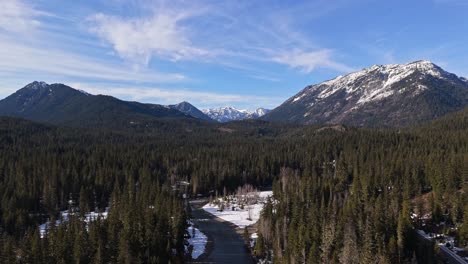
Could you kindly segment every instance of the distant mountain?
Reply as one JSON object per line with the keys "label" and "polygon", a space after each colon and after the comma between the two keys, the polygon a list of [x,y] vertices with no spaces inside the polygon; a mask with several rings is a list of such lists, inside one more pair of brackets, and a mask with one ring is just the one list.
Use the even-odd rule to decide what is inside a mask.
{"label": "distant mountain", "polygon": [[237,109],[233,107],[219,107],[221,108],[202,109],[203,113],[213,119],[219,122],[226,122],[238,120],[251,119],[255,119],[260,117],[264,115],[270,111],[269,109],[259,108],[253,111]]}
{"label": "distant mountain", "polygon": [[438,66],[428,61],[417,61],[406,64],[376,65],[369,68],[330,80],[319,84],[308,86],[263,117],[264,120],[310,124],[330,123],[335,124],[347,124],[355,126],[403,126],[423,121],[434,119],[447,113],[459,110],[468,105],[468,80],[445,71]]}
{"label": "distant mountain", "polygon": [[161,105],[123,101],[110,96],[100,95],[91,95],[83,91],[78,90],[62,84],[49,84],[42,82],[33,82],[4,99],[0,101],[0,115],[19,117],[36,121],[47,122],[57,124],[63,124],[75,126],[123,126],[136,125],[154,120],[157,118],[186,119],[191,117],[177,110]]}
{"label": "distant mountain", "polygon": [[250,116],[250,120],[251,119],[259,118],[263,116],[271,111],[270,109],[261,108],[257,108],[256,110],[251,112],[249,118]]}
{"label": "distant mountain", "polygon": [[169,105],[170,108],[177,110],[181,112],[189,115],[196,118],[203,120],[214,122],[214,120],[212,119],[197,108],[191,104],[185,101],[178,104],[173,105]]}

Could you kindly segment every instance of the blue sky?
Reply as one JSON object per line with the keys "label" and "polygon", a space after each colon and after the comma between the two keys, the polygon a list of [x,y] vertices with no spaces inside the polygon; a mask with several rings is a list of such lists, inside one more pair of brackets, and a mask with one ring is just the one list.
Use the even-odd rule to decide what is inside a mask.
{"label": "blue sky", "polygon": [[373,0],[296,1],[252,0],[221,1],[217,0],[171,0],[88,0],[74,1],[52,0],[1,0],[0,8],[0,99],[34,80],[41,80],[51,83],[63,83],[96,94],[109,94],[122,99],[164,104],[176,103],[185,100],[200,108],[230,105],[241,108],[253,109],[259,107],[273,108],[306,86],[376,64],[401,63],[422,59],[430,60],[447,70],[461,76],[468,76],[468,0],[387,1]]}

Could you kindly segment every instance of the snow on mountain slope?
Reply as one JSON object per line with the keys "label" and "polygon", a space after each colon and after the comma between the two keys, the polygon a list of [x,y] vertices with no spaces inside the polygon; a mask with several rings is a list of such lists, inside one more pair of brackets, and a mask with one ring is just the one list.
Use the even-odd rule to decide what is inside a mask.
{"label": "snow on mountain slope", "polygon": [[[415,121],[431,119],[444,113],[462,108],[467,102],[467,91],[468,83],[465,78],[460,78],[453,74],[446,71],[429,61],[422,60],[404,64],[377,65],[314,85],[308,86],[268,114],[263,119],[274,121],[283,121],[309,124],[316,123],[345,123],[359,126],[384,124],[393,125],[402,125],[411,123]],[[440,106],[431,110],[431,107],[436,105]],[[438,112],[433,112],[436,108]]]}
{"label": "snow on mountain slope", "polygon": [[243,110],[232,107],[220,107],[218,108],[203,109],[202,112],[211,118],[220,122],[227,122],[236,120],[253,119],[258,118],[264,115],[270,111],[269,109],[259,108],[253,111],[247,110]]}
{"label": "snow on mountain slope", "polygon": [[48,84],[46,82],[40,81],[35,81],[31,83],[24,87],[24,88],[31,89],[35,90],[43,88],[47,88]]}
{"label": "snow on mountain slope", "polygon": [[268,109],[263,108],[260,108],[256,109],[251,115],[254,117],[252,118],[257,118],[263,116],[269,112],[271,111]]}
{"label": "snow on mountain slope", "polygon": [[[358,103],[363,103],[380,100],[394,94],[393,85],[398,83],[418,71],[426,75],[430,75],[436,78],[449,78],[453,75],[446,72],[434,64],[428,61],[418,61],[406,64],[375,65],[369,68],[343,76],[339,76],[336,78],[310,87],[293,99],[294,102],[300,102],[300,98],[302,98],[312,91],[320,91],[316,98],[324,99],[334,94],[339,91],[344,91],[348,94],[359,94],[360,96]],[[418,91],[424,88],[418,87]]]}

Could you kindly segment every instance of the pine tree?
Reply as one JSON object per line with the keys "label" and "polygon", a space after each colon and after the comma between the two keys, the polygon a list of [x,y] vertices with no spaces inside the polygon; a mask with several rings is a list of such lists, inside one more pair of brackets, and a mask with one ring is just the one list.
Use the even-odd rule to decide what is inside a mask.
{"label": "pine tree", "polygon": [[254,255],[259,258],[262,258],[264,256],[265,248],[263,237],[264,236],[260,233],[259,232],[255,245],[254,251]]}
{"label": "pine tree", "polygon": [[244,229],[243,235],[244,241],[247,244],[245,245],[250,245],[250,237],[249,232],[247,227],[245,228]]}
{"label": "pine tree", "polygon": [[410,231],[411,233],[411,223],[409,217],[410,216],[409,203],[406,199],[403,203],[401,212],[400,213],[398,218],[397,235],[397,242],[400,254],[400,261],[405,255],[405,249],[408,242],[409,236]]}
{"label": "pine tree", "polygon": [[459,229],[460,244],[463,245],[468,245],[468,204],[465,204],[463,215],[463,220]]}
{"label": "pine tree", "polygon": [[36,231],[34,232],[31,240],[31,253],[32,259],[34,263],[43,263],[44,258],[43,255],[43,251],[41,239],[38,230],[34,230]]}
{"label": "pine tree", "polygon": [[83,216],[90,211],[89,204],[89,198],[86,190],[84,186],[81,186],[80,192],[79,195],[79,203],[80,215]]}
{"label": "pine tree", "polygon": [[362,245],[360,251],[361,252],[360,257],[360,263],[365,264],[371,264],[375,262],[375,242],[374,237],[375,231],[373,228],[369,219],[366,219],[362,241]]}
{"label": "pine tree", "polygon": [[359,250],[357,240],[355,228],[353,223],[350,221],[345,228],[343,247],[340,254],[339,259],[340,263],[347,264],[361,263],[359,257],[359,253],[358,255]]}

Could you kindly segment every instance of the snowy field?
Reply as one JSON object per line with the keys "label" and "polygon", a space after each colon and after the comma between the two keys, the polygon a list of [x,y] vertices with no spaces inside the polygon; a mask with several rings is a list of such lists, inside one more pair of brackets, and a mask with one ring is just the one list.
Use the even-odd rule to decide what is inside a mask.
{"label": "snowy field", "polygon": [[[211,214],[224,220],[232,223],[236,225],[241,228],[254,224],[259,220],[261,211],[266,201],[266,198],[272,196],[272,191],[264,191],[262,192],[258,192],[259,197],[258,201],[254,204],[246,206],[242,209],[238,206],[236,202],[231,203],[229,207],[225,205],[225,209],[219,212],[219,205],[211,204],[209,203],[204,206],[203,205],[203,209]],[[251,219],[249,219],[249,209],[250,213]],[[233,206],[236,210],[231,210]]]}
{"label": "snowy field", "polygon": [[196,228],[191,225],[187,230],[190,236],[190,238],[186,241],[188,241],[188,245],[186,245],[185,249],[187,253],[190,253],[190,249],[191,251],[191,256],[194,260],[198,258],[204,253],[206,246],[208,240],[205,234],[203,234],[200,230]]}
{"label": "snowy field", "polygon": [[[109,208],[106,208],[105,212],[90,212],[85,214],[85,216],[84,220],[87,224],[93,221],[98,219],[99,216],[102,220],[103,219],[107,218]],[[55,221],[55,226],[58,226],[64,222],[67,222],[70,214],[68,210],[64,211],[61,211],[60,215],[60,219]],[[42,224],[39,226],[40,236],[42,238],[44,237],[51,224],[49,219],[46,223]],[[70,213],[73,214],[75,213]]]}

